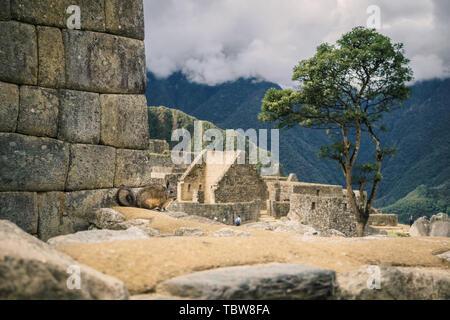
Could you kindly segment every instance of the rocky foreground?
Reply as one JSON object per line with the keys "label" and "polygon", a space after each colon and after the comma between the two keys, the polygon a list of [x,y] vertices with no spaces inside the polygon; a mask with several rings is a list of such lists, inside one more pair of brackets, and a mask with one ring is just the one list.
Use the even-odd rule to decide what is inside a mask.
{"label": "rocky foreground", "polygon": [[[320,232],[294,221],[263,222],[231,227],[200,217],[177,213],[163,213],[140,209],[123,207],[97,210],[90,218],[91,230],[50,239],[45,243],[26,233],[9,221],[0,220],[0,298],[5,299],[306,299],[450,299],[450,239],[435,237],[394,237],[383,235],[372,235],[361,238],[346,238],[335,231]],[[379,288],[367,286],[374,269],[370,265],[379,266]],[[73,279],[74,265],[80,276],[79,289],[67,284]]]}

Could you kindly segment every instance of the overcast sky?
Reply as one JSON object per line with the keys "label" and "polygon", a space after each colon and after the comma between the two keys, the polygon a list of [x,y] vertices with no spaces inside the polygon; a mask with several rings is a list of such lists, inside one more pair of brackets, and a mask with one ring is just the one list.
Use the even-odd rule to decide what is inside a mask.
{"label": "overcast sky", "polygon": [[286,86],[291,86],[292,69],[300,60],[311,57],[320,43],[325,42],[333,43],[344,33],[350,31],[353,26],[366,25],[368,17],[367,8],[371,5],[377,5],[380,9],[381,27],[378,31],[390,37],[395,42],[404,42],[406,55],[410,59],[416,80],[450,76],[450,1],[446,0],[267,0],[144,0],[146,31],[147,68],[160,77],[167,77],[173,72],[181,70],[190,80],[211,85],[233,80],[242,77],[257,77]]}

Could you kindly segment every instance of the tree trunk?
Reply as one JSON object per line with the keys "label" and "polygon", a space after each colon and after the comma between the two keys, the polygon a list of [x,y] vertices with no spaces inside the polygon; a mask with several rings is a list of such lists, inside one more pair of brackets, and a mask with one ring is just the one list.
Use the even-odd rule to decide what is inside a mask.
{"label": "tree trunk", "polygon": [[357,236],[359,237],[363,237],[364,235],[365,223],[361,221],[357,222]]}

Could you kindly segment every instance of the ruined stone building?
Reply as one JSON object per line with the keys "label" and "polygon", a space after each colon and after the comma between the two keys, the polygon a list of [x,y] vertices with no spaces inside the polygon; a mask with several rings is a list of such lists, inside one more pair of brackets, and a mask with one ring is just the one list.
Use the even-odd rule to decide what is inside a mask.
{"label": "ruined stone building", "polygon": [[[246,160],[244,151],[210,151],[204,150],[196,158],[179,180],[177,194],[177,201],[171,204],[170,209],[200,215],[211,218],[217,217],[222,222],[224,218],[228,223],[232,223],[239,214],[245,222],[258,220],[261,204],[268,198],[267,186],[255,167]],[[240,164],[240,156],[246,163]]]}

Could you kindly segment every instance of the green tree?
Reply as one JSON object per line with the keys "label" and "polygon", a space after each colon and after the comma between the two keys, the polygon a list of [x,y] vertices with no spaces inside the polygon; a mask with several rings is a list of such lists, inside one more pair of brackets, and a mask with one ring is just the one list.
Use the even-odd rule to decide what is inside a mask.
{"label": "green tree", "polygon": [[[320,147],[319,157],[330,158],[338,163],[345,178],[349,205],[357,220],[358,235],[362,236],[381,178],[381,164],[384,158],[393,152],[393,148],[382,147],[379,134],[384,128],[380,121],[384,114],[401,107],[402,100],[409,98],[410,90],[405,84],[413,79],[409,61],[404,55],[403,45],[399,43],[392,43],[390,39],[374,30],[361,27],[355,27],[339,39],[335,45],[324,43],[318,46],[316,54],[310,59],[302,60],[294,69],[292,80],[300,82],[296,90],[291,89],[277,90],[272,88],[267,91],[262,102],[262,111],[259,115],[259,119],[264,122],[276,122],[276,128],[289,128],[298,125],[309,128],[326,130],[333,142],[329,145]],[[358,165],[356,163],[364,131],[368,134],[373,142],[374,152],[374,162]],[[363,191],[368,185],[368,181],[371,188],[368,199]],[[359,184],[360,197],[353,190],[354,184]]]}

